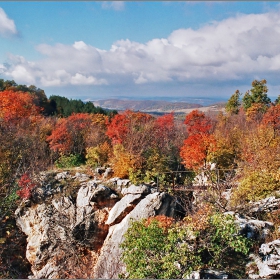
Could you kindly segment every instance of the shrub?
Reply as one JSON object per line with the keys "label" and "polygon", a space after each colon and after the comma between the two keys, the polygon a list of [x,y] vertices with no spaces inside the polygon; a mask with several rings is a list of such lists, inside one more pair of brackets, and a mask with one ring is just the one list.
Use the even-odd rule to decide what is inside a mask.
{"label": "shrub", "polygon": [[22,175],[18,183],[18,186],[21,188],[15,193],[22,198],[24,198],[29,199],[31,196],[31,192],[35,185],[32,181],[30,177],[27,173],[26,173]]}
{"label": "shrub", "polygon": [[75,167],[79,166],[84,163],[84,161],[83,157],[79,154],[71,154],[67,156],[66,155],[62,155],[55,163],[56,167],[61,168],[68,168]]}
{"label": "shrub", "polygon": [[204,268],[222,269],[241,277],[245,275],[245,259],[248,254],[252,244],[246,237],[238,234],[239,230],[234,221],[232,216],[213,212],[210,207],[206,208],[206,214],[202,216],[200,215],[203,211],[188,217],[182,222],[174,222],[168,218],[151,218],[140,221],[133,222],[125,235],[125,239],[121,246],[123,250],[122,260],[124,261],[129,278],[171,278],[175,279],[188,277],[191,272]]}
{"label": "shrub", "polygon": [[92,167],[103,166],[104,164],[108,162],[110,155],[111,152],[111,148],[108,142],[104,142],[104,143],[99,145],[95,147],[92,147],[86,148],[86,157],[87,161],[86,162],[88,166]]}

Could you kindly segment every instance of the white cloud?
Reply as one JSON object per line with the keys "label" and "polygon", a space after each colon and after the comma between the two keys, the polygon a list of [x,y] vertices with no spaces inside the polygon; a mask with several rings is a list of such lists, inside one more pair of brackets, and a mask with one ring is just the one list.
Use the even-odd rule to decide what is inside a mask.
{"label": "white cloud", "polygon": [[0,35],[5,36],[12,35],[16,35],[17,33],[16,27],[14,21],[8,17],[4,10],[1,7],[0,10]]}
{"label": "white cloud", "polygon": [[104,79],[98,79],[92,76],[87,77],[79,73],[76,73],[74,77],[73,75],[71,78],[71,84],[76,85],[98,85],[107,84],[107,81]]}
{"label": "white cloud", "polygon": [[76,41],[73,45],[74,48],[78,50],[87,50],[88,48],[86,44],[82,41]]}
{"label": "white cloud", "polygon": [[214,22],[196,30],[190,29],[181,29],[173,31],[168,38],[156,38],[144,44],[128,40],[119,40],[112,45],[110,50],[100,50],[82,41],[77,41],[72,45],[57,44],[52,46],[44,44],[37,46],[37,51],[44,55],[45,59],[39,61],[29,62],[21,57],[13,57],[10,67],[2,70],[16,80],[19,78],[39,82],[38,86],[93,85],[116,85],[128,83],[141,84],[180,82],[194,82],[201,83],[242,80],[247,77],[252,80],[256,77],[266,78],[278,76],[280,68],[280,12],[270,12],[263,14],[239,15],[219,22]]}
{"label": "white cloud", "polygon": [[124,10],[125,5],[124,1],[103,1],[102,4],[102,8],[105,9],[112,9],[118,11]]}
{"label": "white cloud", "polygon": [[34,76],[29,72],[27,68],[21,65],[16,65],[13,70],[12,70],[10,74],[16,81],[23,82],[29,84],[34,84],[35,80]]}

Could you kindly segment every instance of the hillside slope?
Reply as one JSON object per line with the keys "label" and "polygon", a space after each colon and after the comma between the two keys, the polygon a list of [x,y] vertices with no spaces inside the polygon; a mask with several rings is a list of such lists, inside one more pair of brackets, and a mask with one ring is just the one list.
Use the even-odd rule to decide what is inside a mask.
{"label": "hillside slope", "polygon": [[96,106],[98,106],[109,109],[123,110],[130,109],[135,111],[156,112],[156,111],[161,112],[165,112],[176,111],[186,109],[198,108],[203,107],[202,105],[193,103],[181,102],[156,101],[152,100],[131,100],[111,99],[107,99],[105,100],[101,100],[95,101],[92,103]]}

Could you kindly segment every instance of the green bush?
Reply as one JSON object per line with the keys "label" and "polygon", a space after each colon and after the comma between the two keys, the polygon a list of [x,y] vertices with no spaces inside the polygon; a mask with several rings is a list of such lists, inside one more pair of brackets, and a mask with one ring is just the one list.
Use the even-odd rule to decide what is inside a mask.
{"label": "green bush", "polygon": [[154,220],[147,226],[147,220],[133,222],[125,235],[125,239],[121,246],[123,250],[122,260],[125,264],[128,273],[127,278],[134,278],[175,279],[188,277],[191,272],[204,268],[222,269],[241,277],[245,275],[245,262],[240,261],[245,259],[248,254],[252,244],[247,238],[238,234],[239,230],[236,225],[233,216],[214,213],[207,218],[206,225],[202,227],[197,227],[190,221],[182,223],[174,223],[169,228],[162,227],[159,221]]}
{"label": "green bush", "polygon": [[56,167],[61,168],[68,168],[75,167],[79,166],[84,163],[84,161],[83,157],[79,154],[72,154],[68,155],[62,155],[55,163]]}
{"label": "green bush", "polygon": [[[169,278],[177,279],[190,272],[200,265],[200,256],[192,254],[192,246],[182,241],[186,238],[186,231],[182,228],[173,226],[173,228],[167,231],[163,228],[159,226],[159,222],[155,220],[151,222],[149,226],[145,226],[146,220],[134,222],[125,235],[125,241],[120,245],[123,250],[123,260],[126,265],[127,271],[129,274],[129,278],[136,278],[141,279],[145,278],[164,279]],[[187,264],[187,267],[185,264],[182,272],[180,268],[181,263]],[[174,265],[175,262],[178,265]]]}

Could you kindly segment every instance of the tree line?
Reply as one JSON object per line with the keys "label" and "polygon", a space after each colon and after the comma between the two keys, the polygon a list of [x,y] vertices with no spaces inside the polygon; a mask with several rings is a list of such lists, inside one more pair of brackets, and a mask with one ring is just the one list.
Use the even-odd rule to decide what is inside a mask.
{"label": "tree line", "polygon": [[[0,80],[0,113],[1,145],[0,152],[2,160],[0,168],[0,181],[2,188],[2,195],[6,195],[8,189],[13,189],[18,179],[27,172],[31,174],[51,167],[55,164],[58,168],[82,164],[92,168],[99,166],[113,167],[115,177],[128,178],[133,182],[146,182],[158,179],[163,182],[169,179],[168,171],[189,171],[196,174],[209,163],[215,163],[218,169],[240,169],[239,178],[240,184],[237,197],[247,199],[259,198],[274,190],[279,182],[279,169],[278,150],[280,146],[280,122],[279,118],[280,110],[279,97],[272,103],[267,94],[268,90],[265,80],[252,82],[252,88],[243,95],[237,90],[229,99],[225,107],[225,112],[214,114],[194,110],[185,117],[184,121],[178,118],[172,113],[157,117],[144,113],[127,110],[120,113],[109,111],[96,107],[90,102],[85,103],[80,100],[70,100],[64,97],[56,96],[46,97],[44,91],[34,86],[17,85],[14,81]],[[252,183],[258,187],[250,189]]]}

